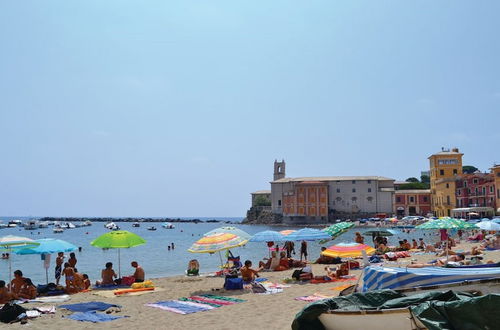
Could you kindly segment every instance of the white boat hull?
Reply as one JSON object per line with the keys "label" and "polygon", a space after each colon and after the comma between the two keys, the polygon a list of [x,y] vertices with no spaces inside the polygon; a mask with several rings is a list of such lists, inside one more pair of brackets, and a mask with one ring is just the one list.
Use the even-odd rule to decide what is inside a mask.
{"label": "white boat hull", "polygon": [[411,311],[407,308],[399,308],[397,309],[389,309],[381,311],[356,311],[352,312],[342,311],[331,311],[327,313],[323,313],[318,317],[326,330],[358,330],[362,329],[379,330],[397,329],[400,330],[416,330],[427,329],[419,320],[412,316]]}

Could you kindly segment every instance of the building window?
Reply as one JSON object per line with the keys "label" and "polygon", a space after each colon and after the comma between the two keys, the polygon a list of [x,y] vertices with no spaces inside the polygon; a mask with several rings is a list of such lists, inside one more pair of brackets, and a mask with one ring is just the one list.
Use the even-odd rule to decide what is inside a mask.
{"label": "building window", "polygon": [[370,184],[371,184],[371,180],[368,180],[367,183]]}
{"label": "building window", "polygon": [[473,184],[477,184],[478,183],[478,179],[473,179]]}
{"label": "building window", "polygon": [[446,187],[447,188],[449,188],[449,184],[447,182]]}
{"label": "building window", "polygon": [[463,187],[467,187],[467,182],[466,179],[463,183]]}
{"label": "building window", "polygon": [[443,176],[444,176],[444,171],[442,168],[440,171],[440,175]]}
{"label": "building window", "polygon": [[357,182],[354,180],[352,180],[352,184],[355,184]]}
{"label": "building window", "polygon": [[339,202],[343,199],[341,197],[337,197],[336,200],[338,202]]}
{"label": "building window", "polygon": [[461,190],[459,190],[461,189],[457,190],[457,195],[461,195]]}
{"label": "building window", "polygon": [[370,188],[368,188],[368,193],[371,193],[372,191],[372,189]]}
{"label": "building window", "polygon": [[401,203],[401,197],[397,196],[399,197],[396,197],[396,201],[397,203]]}
{"label": "building window", "polygon": [[410,196],[409,199],[410,203],[414,203],[415,199],[414,196]]}
{"label": "building window", "polygon": [[373,198],[374,197],[369,196],[368,198],[367,196],[367,200],[370,202],[372,202]]}
{"label": "building window", "polygon": [[453,169],[453,173],[454,175],[458,174],[458,173],[457,169]]}
{"label": "building window", "polygon": [[352,188],[352,193],[355,193],[356,191],[356,189],[354,188]]}
{"label": "building window", "polygon": [[492,186],[490,186],[490,193],[494,193],[494,187]]}
{"label": "building window", "polygon": [[340,193],[340,189],[338,187],[336,190],[337,193]]}
{"label": "building window", "polygon": [[471,192],[470,188],[467,189],[467,190],[467,191],[470,196]]}
{"label": "building window", "polygon": [[478,189],[476,186],[475,191],[475,195],[478,195]]}
{"label": "building window", "polygon": [[423,199],[424,202],[428,202],[428,197],[426,196],[424,196]]}
{"label": "building window", "polygon": [[278,200],[278,206],[281,206],[282,204],[281,200]]}
{"label": "building window", "polygon": [[357,201],[357,197],[352,197],[351,199],[353,202]]}
{"label": "building window", "polygon": [[486,193],[486,187],[483,187],[482,190],[482,194],[485,195]]}
{"label": "building window", "polygon": [[450,205],[450,196],[447,196],[447,205]]}

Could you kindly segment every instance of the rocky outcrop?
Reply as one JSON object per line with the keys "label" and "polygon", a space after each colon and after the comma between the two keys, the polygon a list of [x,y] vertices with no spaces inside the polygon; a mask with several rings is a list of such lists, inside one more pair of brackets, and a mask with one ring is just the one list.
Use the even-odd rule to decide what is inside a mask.
{"label": "rocky outcrop", "polygon": [[282,215],[277,214],[273,213],[270,207],[252,207],[247,211],[247,215],[245,219],[244,219],[242,223],[247,224],[281,224],[283,220]]}

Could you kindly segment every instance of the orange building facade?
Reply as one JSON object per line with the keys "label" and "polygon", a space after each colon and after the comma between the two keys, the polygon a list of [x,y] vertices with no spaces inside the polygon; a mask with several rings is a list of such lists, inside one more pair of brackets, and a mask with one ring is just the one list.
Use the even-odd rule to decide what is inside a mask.
{"label": "orange building facade", "polygon": [[303,182],[296,184],[294,190],[283,195],[283,216],[300,216],[323,217],[328,217],[328,182],[311,181],[309,182]]}

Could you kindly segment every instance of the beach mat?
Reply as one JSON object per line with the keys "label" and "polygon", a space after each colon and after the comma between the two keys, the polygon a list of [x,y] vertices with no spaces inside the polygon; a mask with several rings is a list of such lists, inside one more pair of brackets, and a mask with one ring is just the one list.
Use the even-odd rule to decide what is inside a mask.
{"label": "beach mat", "polygon": [[323,295],[318,293],[314,293],[313,295],[308,296],[304,296],[293,298],[296,300],[309,302],[313,302],[317,301],[334,297],[334,296]]}
{"label": "beach mat", "polygon": [[100,313],[98,313],[95,311],[90,311],[86,312],[77,312],[67,316],[67,318],[78,321],[85,322],[89,322],[96,323],[112,321],[114,320],[129,317],[127,316],[118,316]]}
{"label": "beach mat", "polygon": [[90,290],[91,294],[96,295],[101,297],[110,298],[121,297],[136,296],[140,295],[153,293],[158,292],[165,291],[165,289],[160,287],[155,287],[155,289],[150,291],[143,291],[129,292],[125,294],[116,295],[115,292],[120,290],[108,290],[100,291],[102,290],[95,291],[91,291]]}
{"label": "beach mat", "polygon": [[185,298],[180,298],[177,300],[159,301],[155,303],[149,303],[144,306],[157,308],[184,315],[204,311],[206,311],[238,303],[245,302],[245,300],[223,296],[219,296],[208,294],[198,295]]}
{"label": "beach mat", "polygon": [[30,303],[59,303],[68,301],[71,299],[69,295],[65,294],[66,295],[55,296],[37,297],[39,298],[29,300]]}
{"label": "beach mat", "polygon": [[72,304],[61,305],[58,307],[73,311],[74,312],[81,312],[100,311],[104,311],[112,307],[122,307],[114,304],[110,304],[102,302],[93,301],[91,302],[80,303]]}

